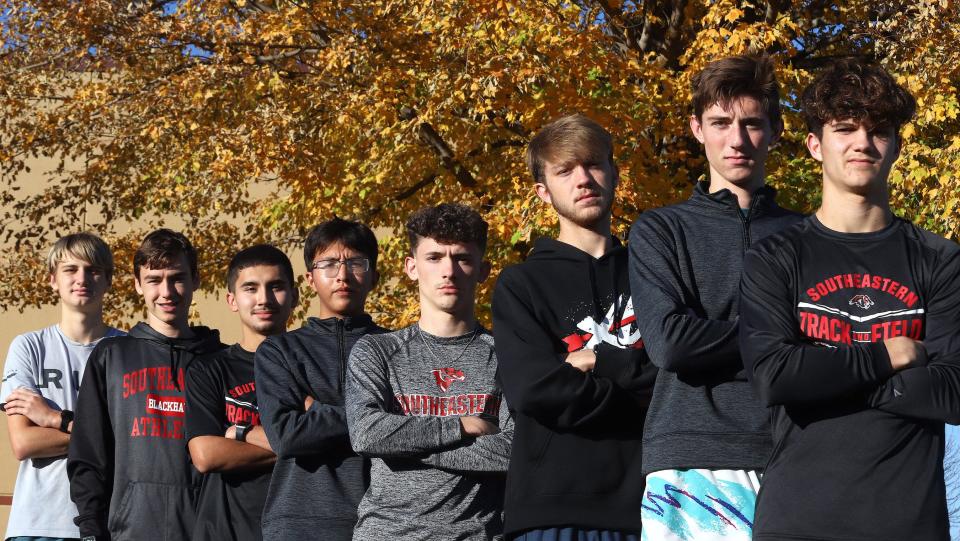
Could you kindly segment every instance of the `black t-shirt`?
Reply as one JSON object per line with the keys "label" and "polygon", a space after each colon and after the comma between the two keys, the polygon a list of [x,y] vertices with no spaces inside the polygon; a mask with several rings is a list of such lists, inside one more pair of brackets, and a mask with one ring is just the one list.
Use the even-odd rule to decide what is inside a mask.
{"label": "black t-shirt", "polygon": [[[260,425],[254,378],[254,354],[244,350],[236,344],[204,363],[194,363],[188,372],[186,391],[186,424],[187,442],[194,437],[208,435],[223,436],[228,427],[235,424]],[[197,522],[191,541],[214,540],[261,540],[261,516],[272,472],[270,467],[256,471],[211,473],[204,476],[197,512]]]}
{"label": "black t-shirt", "polygon": [[[762,400],[773,409],[775,449],[763,476],[755,515],[754,540],[860,540],[949,539],[943,473],[944,421],[960,421],[960,252],[958,246],[898,218],[881,231],[863,234],[841,234],[827,229],[813,216],[759,243],[746,255],[741,294],[741,347],[745,367]],[[882,340],[901,335],[925,341],[930,363],[894,372]]]}

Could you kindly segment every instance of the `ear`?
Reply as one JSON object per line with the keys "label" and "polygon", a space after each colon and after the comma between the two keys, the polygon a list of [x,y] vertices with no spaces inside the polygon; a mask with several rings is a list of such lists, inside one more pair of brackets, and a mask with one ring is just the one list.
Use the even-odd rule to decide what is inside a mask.
{"label": "ear", "polygon": [[195,275],[197,276],[193,276],[193,278],[192,291],[195,292],[199,289],[201,282],[199,275]]}
{"label": "ear", "polygon": [[487,260],[482,260],[479,267],[478,279],[477,282],[480,283],[486,280],[489,276],[491,272],[492,267],[491,263]]}
{"label": "ear", "polygon": [[806,141],[806,145],[809,152],[812,157],[818,161],[822,162],[823,160],[821,142],[819,138],[814,133],[810,132],[807,136]]}
{"label": "ear", "polygon": [[535,190],[536,194],[540,200],[549,205],[552,205],[552,201],[550,193],[548,188],[545,183],[535,183]]}
{"label": "ear", "polygon": [[48,281],[51,288],[55,291],[59,290],[58,289],[56,278],[56,275],[52,273],[52,274],[49,275],[49,279]]}
{"label": "ear", "polygon": [[135,276],[134,279],[135,285],[135,289],[137,293],[137,294],[142,295],[143,293],[143,289],[141,285],[139,277]]}
{"label": "ear", "polygon": [[227,304],[232,312],[239,312],[239,307],[237,303],[235,294],[228,291],[226,297]]}
{"label": "ear", "polygon": [[702,144],[704,143],[704,138],[702,130],[702,125],[700,119],[695,115],[691,115],[689,118],[689,125],[692,133],[697,140]]}
{"label": "ear", "polygon": [[300,293],[299,288],[292,284],[291,289],[292,300],[291,305],[291,310],[296,308],[299,304],[300,298]]}
{"label": "ear", "polygon": [[376,269],[371,269],[371,290],[376,287],[379,282],[380,276],[380,275]]}
{"label": "ear", "polygon": [[318,288],[318,284],[316,284],[313,276],[312,271],[308,270],[305,274],[305,279],[307,283],[313,291],[319,293]]}
{"label": "ear", "polygon": [[416,263],[416,259],[411,256],[407,256],[404,261],[404,269],[405,273],[410,279],[414,281],[418,281],[418,275]]}

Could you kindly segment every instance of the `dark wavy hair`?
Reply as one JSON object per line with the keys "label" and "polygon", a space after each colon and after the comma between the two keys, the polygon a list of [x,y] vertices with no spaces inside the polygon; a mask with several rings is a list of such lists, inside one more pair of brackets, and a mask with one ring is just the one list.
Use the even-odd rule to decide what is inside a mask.
{"label": "dark wavy hair", "polygon": [[483,253],[487,243],[488,225],[477,211],[465,205],[454,203],[445,203],[435,206],[422,208],[412,214],[406,222],[406,228],[409,240],[411,253],[415,253],[418,242],[422,238],[430,238],[436,241],[446,243],[460,242],[465,243],[475,243]]}
{"label": "dark wavy hair", "polygon": [[887,71],[875,63],[864,59],[851,57],[835,61],[823,70],[804,90],[801,97],[802,112],[809,132],[822,136],[823,126],[831,121],[851,120],[863,123],[870,129],[893,127],[896,132],[914,117],[916,110],[916,101],[909,91],[897,83]]}
{"label": "dark wavy hair", "polygon": [[134,256],[133,264],[135,279],[139,282],[141,266],[150,269],[164,269],[175,263],[181,254],[186,257],[191,275],[194,280],[199,279],[198,260],[196,251],[186,236],[181,233],[166,228],[162,228],[149,233],[144,239]]}
{"label": "dark wavy hair", "polygon": [[722,58],[709,63],[699,72],[692,77],[691,84],[693,113],[700,120],[704,111],[716,103],[725,109],[737,98],[745,96],[751,97],[760,102],[762,108],[766,113],[771,125],[775,128],[781,124],[780,89],[775,73],[774,63],[769,56],[739,55]]}

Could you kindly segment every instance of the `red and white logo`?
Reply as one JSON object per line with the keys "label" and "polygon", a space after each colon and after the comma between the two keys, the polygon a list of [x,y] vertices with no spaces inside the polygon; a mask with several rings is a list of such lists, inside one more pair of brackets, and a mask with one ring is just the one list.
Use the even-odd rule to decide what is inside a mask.
{"label": "red and white logo", "polygon": [[161,396],[151,393],[146,396],[146,413],[156,415],[183,417],[185,412],[184,406],[185,404],[183,397],[167,397]]}
{"label": "red and white logo", "polygon": [[455,381],[465,381],[465,376],[463,371],[450,367],[437,369],[431,371],[434,376],[438,385],[442,391],[446,392]]}
{"label": "red and white logo", "polygon": [[864,294],[858,294],[851,298],[848,304],[858,307],[865,310],[873,306],[875,303],[868,295]]}
{"label": "red and white logo", "polygon": [[[580,321],[577,326],[580,332],[575,332],[561,339],[567,344],[567,351],[572,352],[584,349],[590,349],[600,343],[605,342],[621,349],[643,349],[643,342],[639,331],[636,327],[636,320],[632,300],[628,295],[620,296],[619,302],[611,304],[602,320],[598,322],[594,318],[589,316]],[[615,307],[624,306],[622,315],[618,321],[616,320]]]}

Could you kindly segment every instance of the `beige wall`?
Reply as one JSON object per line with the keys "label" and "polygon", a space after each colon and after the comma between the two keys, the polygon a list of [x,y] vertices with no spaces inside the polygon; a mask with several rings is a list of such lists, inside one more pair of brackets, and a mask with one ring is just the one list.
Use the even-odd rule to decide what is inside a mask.
{"label": "beige wall", "polygon": [[[16,311],[0,313],[0,349],[4,362],[9,344],[16,335],[50,325],[57,322],[59,315],[59,308],[52,306],[38,309],[30,309],[21,314]],[[222,341],[229,344],[238,341],[240,336],[240,327],[238,318],[227,307],[222,297],[198,295],[195,301],[195,306],[200,315],[200,323],[220,330]],[[5,532],[10,510],[9,503],[14,490],[18,464],[12,453],[7,435],[6,419],[5,415],[0,415],[0,529],[0,537]]]}

